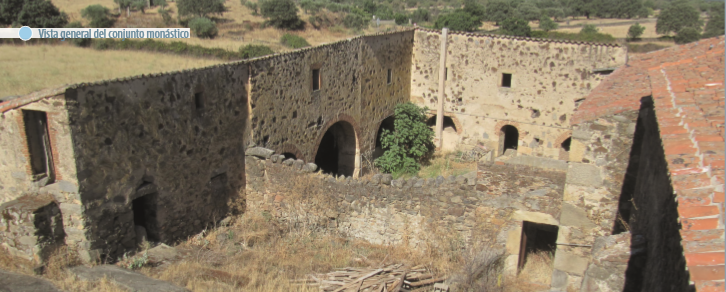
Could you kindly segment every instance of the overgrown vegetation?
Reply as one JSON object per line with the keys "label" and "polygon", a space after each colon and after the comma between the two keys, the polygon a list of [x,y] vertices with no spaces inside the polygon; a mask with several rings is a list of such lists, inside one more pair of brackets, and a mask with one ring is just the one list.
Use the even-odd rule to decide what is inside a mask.
{"label": "overgrown vegetation", "polygon": [[98,50],[138,50],[194,56],[195,57],[211,57],[226,60],[231,60],[244,59],[242,53],[229,51],[219,48],[208,48],[197,45],[189,45],[183,42],[168,42],[156,41],[152,39],[146,39],[142,41],[138,41],[127,39],[122,41],[113,39],[93,39],[92,47]]}
{"label": "overgrown vegetation", "polygon": [[295,49],[306,47],[309,47],[310,45],[305,39],[305,38],[295,35],[291,34],[285,34],[281,37],[280,41],[282,44],[290,48]]}
{"label": "overgrown vegetation", "polygon": [[179,15],[183,16],[207,17],[211,14],[220,14],[228,10],[224,5],[224,0],[177,0],[177,7]]}
{"label": "overgrown vegetation", "polygon": [[266,23],[280,29],[297,30],[304,28],[304,22],[297,16],[298,9],[295,3],[291,0],[264,0],[260,6],[260,12],[262,16],[268,19]]}
{"label": "overgrown vegetation", "polygon": [[258,57],[267,55],[274,54],[274,51],[270,48],[266,46],[262,45],[258,45],[248,44],[248,45],[241,47],[240,48],[239,52],[241,57],[245,59]]}
{"label": "overgrown vegetation", "polygon": [[381,137],[381,142],[382,146],[385,151],[382,156],[375,160],[375,165],[382,171],[388,173],[415,173],[419,171],[421,164],[433,150],[433,141],[434,133],[426,124],[426,114],[427,108],[422,108],[408,101],[407,103],[399,104],[394,108],[394,127],[393,131],[384,128]]}
{"label": "overgrown vegetation", "polygon": [[0,0],[0,27],[4,27],[10,25],[13,27],[27,26],[35,28],[63,28],[68,22],[68,15],[60,10],[48,0]]}
{"label": "overgrown vegetation", "polygon": [[89,26],[96,28],[107,28],[112,27],[114,22],[110,17],[110,10],[103,6],[96,4],[90,5],[82,10],[81,11],[81,16],[89,20]]}
{"label": "overgrown vegetation", "polygon": [[218,33],[217,27],[213,21],[207,18],[203,17],[196,17],[189,21],[188,25],[192,32],[196,35],[201,38],[214,38]]}

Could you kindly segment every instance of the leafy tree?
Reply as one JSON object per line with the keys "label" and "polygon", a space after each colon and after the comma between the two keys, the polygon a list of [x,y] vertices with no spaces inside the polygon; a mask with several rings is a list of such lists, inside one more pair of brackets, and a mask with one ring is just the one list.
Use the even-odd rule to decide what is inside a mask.
{"label": "leafy tree", "polygon": [[674,41],[678,44],[683,44],[692,42],[700,39],[701,35],[699,29],[698,29],[694,27],[683,27],[678,32],[674,38]]}
{"label": "leafy tree", "polygon": [[545,15],[553,18],[556,20],[560,20],[566,17],[566,15],[564,9],[560,8],[545,8],[543,14]]}
{"label": "leafy tree", "polygon": [[702,23],[699,17],[699,12],[688,2],[680,0],[672,3],[667,7],[661,11],[657,19],[656,26],[656,33],[661,34],[667,34],[671,32],[678,33],[683,27],[692,27],[700,30]]}
{"label": "leafy tree", "polygon": [[518,17],[523,19],[529,21],[539,20],[542,15],[542,13],[539,8],[536,7],[533,3],[529,2],[525,2],[517,7],[516,13]]}
{"label": "leafy tree", "polygon": [[[314,0],[304,0],[300,1],[300,8],[304,10],[306,13],[311,14],[319,12],[325,5],[323,2]],[[250,3],[252,2],[248,2],[246,3]],[[256,3],[255,6],[256,8]]]}
{"label": "leafy tree", "polygon": [[81,11],[81,16],[89,20],[90,21],[89,26],[96,28],[108,28],[113,25],[113,21],[110,17],[110,9],[98,4],[88,6]]}
{"label": "leafy tree", "polygon": [[68,16],[62,12],[48,0],[27,0],[18,14],[14,25],[19,26],[28,26],[38,28],[60,28],[65,26],[68,22]]}
{"label": "leafy tree", "polygon": [[224,5],[224,0],[177,0],[177,6],[178,12],[180,16],[195,16],[200,18],[205,17],[210,14],[220,14],[227,11],[227,9]]}
{"label": "leafy tree", "polygon": [[367,28],[369,24],[369,20],[363,16],[357,13],[348,13],[343,19],[343,24],[346,28],[359,30]]}
{"label": "leafy tree", "polygon": [[504,20],[501,24],[500,28],[503,33],[507,35],[520,36],[528,37],[531,36],[531,29],[527,21],[523,19],[519,18],[511,18]]}
{"label": "leafy tree", "polygon": [[240,55],[245,59],[268,55],[270,54],[274,54],[274,51],[268,47],[263,45],[255,45],[249,44],[243,47],[240,47]]}
{"label": "leafy tree", "polygon": [[486,8],[486,20],[495,22],[498,26],[500,21],[501,22],[511,17],[514,13],[514,9],[508,0],[492,0],[487,3]]}
{"label": "leafy tree", "polygon": [[463,11],[456,11],[451,13],[445,14],[438,17],[434,25],[438,29],[446,27],[452,30],[459,31],[474,31],[480,27],[483,23],[477,17]]}
{"label": "leafy tree", "polygon": [[603,18],[633,18],[645,14],[646,18],[648,13],[641,0],[595,0],[591,2],[592,13],[593,11],[596,16]]}
{"label": "leafy tree", "polygon": [[709,16],[708,21],[704,30],[702,37],[704,38],[708,38],[725,34],[724,27],[724,5],[719,5],[713,7],[709,12]]}
{"label": "leafy tree", "polygon": [[[244,0],[241,0],[242,4],[252,11],[252,15],[259,15],[258,12],[258,3],[253,2]],[[304,1],[300,3],[302,5]],[[308,1],[311,2],[313,1]]]}
{"label": "leafy tree", "polygon": [[431,20],[431,18],[429,10],[418,8],[417,10],[413,12],[411,16],[412,22],[416,23],[427,22]]}
{"label": "leafy tree", "polygon": [[113,1],[119,5],[119,14],[120,14],[122,9],[128,9],[132,6],[133,2],[133,0],[115,0]]}
{"label": "leafy tree", "polygon": [[305,47],[309,47],[310,45],[304,38],[296,35],[290,34],[284,34],[281,38],[280,42],[284,45],[293,49],[301,48]]}
{"label": "leafy tree", "polygon": [[464,4],[463,11],[468,13],[476,17],[481,21],[484,21],[486,17],[486,11],[485,7],[481,5],[474,0],[465,0]]}
{"label": "leafy tree", "polygon": [[362,7],[365,12],[369,14],[374,15],[377,9],[377,6],[373,0],[365,0]]}
{"label": "leafy tree", "polygon": [[400,13],[395,13],[394,16],[395,23],[398,25],[402,25],[407,24],[409,18],[406,14]]}
{"label": "leafy tree", "polygon": [[633,40],[638,39],[643,33],[645,31],[645,27],[640,25],[639,23],[636,23],[631,26],[630,27],[627,34],[628,39]]}
{"label": "leafy tree", "polygon": [[297,16],[298,8],[292,0],[266,0],[261,3],[260,8],[260,12],[262,16],[268,19],[267,22],[277,28],[282,29],[298,30],[304,28],[304,22]]}
{"label": "leafy tree", "polygon": [[598,33],[598,29],[599,30],[595,25],[591,24],[584,24],[580,32],[580,34],[591,34]]}
{"label": "leafy tree", "polygon": [[217,28],[213,21],[207,18],[203,17],[198,17],[190,20],[188,24],[190,29],[200,38],[212,38],[216,36],[218,32]]}
{"label": "leafy tree", "polygon": [[132,8],[133,6],[134,10],[139,10],[143,13],[145,13],[146,3],[146,1],[144,0],[137,0],[132,3]]}
{"label": "leafy tree", "polygon": [[22,9],[25,1],[23,0],[0,0],[0,26],[7,26],[13,24],[17,19],[18,15]]}
{"label": "leafy tree", "polygon": [[549,17],[543,15],[540,19],[539,22],[539,28],[544,31],[547,32],[551,30],[555,30],[558,28],[558,24],[555,22]]}
{"label": "leafy tree", "polygon": [[418,6],[418,1],[416,0],[407,0],[406,3],[407,7],[411,8],[416,7],[417,4]]}
{"label": "leafy tree", "polygon": [[426,114],[427,108],[421,108],[412,103],[408,102],[409,103],[399,104],[394,108],[394,130],[383,129],[381,137],[381,143],[385,151],[382,156],[375,160],[375,165],[382,171],[388,173],[416,173],[420,168],[420,164],[425,157],[433,150],[433,142],[434,133],[426,124]]}

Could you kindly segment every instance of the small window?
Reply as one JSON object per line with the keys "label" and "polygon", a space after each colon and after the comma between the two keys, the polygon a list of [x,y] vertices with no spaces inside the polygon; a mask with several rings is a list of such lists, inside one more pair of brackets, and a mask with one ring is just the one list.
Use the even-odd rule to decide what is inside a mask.
{"label": "small window", "polygon": [[204,105],[203,102],[202,93],[200,92],[194,94],[194,99],[195,107],[198,111],[203,109]]}
{"label": "small window", "polygon": [[320,69],[313,69],[312,72],[312,90],[315,91],[319,90],[320,88]]}
{"label": "small window", "polygon": [[504,87],[511,88],[512,74],[507,73],[503,73],[502,75],[502,79],[501,86]]}
{"label": "small window", "polygon": [[53,168],[52,159],[52,155],[48,133],[47,122],[47,116],[45,112],[28,110],[22,110],[26,136],[31,169],[34,180],[48,179],[48,183],[52,178],[52,172]]}
{"label": "small window", "polygon": [[444,74],[445,73],[444,79],[445,81],[448,80],[448,69],[446,66],[445,70]]}
{"label": "small window", "polygon": [[392,82],[392,69],[388,69],[387,72],[387,84],[391,84]]}

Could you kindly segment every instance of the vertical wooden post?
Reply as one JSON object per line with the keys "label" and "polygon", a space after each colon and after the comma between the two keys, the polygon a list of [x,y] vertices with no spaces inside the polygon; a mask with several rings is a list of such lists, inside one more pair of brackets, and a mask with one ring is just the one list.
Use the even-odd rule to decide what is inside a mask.
{"label": "vertical wooden post", "polygon": [[443,28],[441,35],[441,49],[440,54],[439,77],[439,81],[438,102],[437,106],[436,129],[436,136],[437,138],[436,147],[440,149],[442,148],[443,138],[443,133],[444,107],[445,91],[446,67],[447,43],[447,38],[448,28]]}

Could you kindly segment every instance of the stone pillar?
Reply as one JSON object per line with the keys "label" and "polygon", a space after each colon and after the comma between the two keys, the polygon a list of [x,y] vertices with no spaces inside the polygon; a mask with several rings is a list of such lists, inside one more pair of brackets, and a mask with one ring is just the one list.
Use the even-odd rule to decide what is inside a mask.
{"label": "stone pillar", "polygon": [[439,68],[439,89],[437,109],[436,128],[436,147],[440,149],[442,148],[443,136],[443,128],[445,89],[446,67],[447,43],[447,35],[448,31],[447,27],[442,29],[441,38],[440,63]]}

